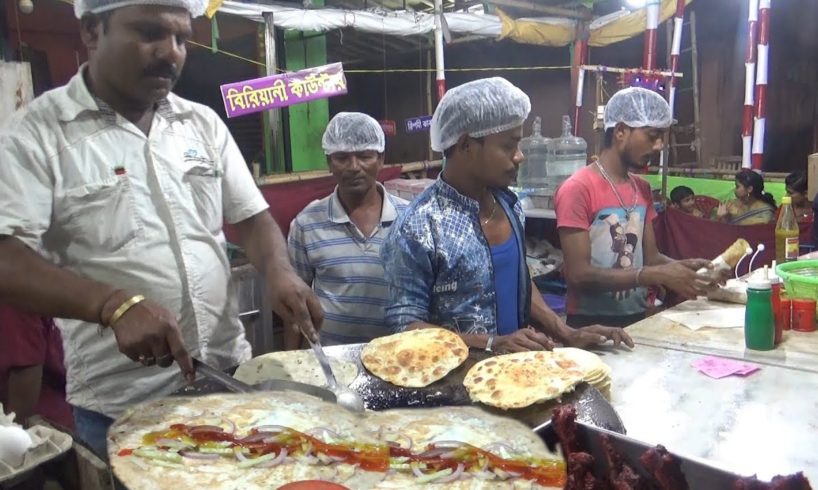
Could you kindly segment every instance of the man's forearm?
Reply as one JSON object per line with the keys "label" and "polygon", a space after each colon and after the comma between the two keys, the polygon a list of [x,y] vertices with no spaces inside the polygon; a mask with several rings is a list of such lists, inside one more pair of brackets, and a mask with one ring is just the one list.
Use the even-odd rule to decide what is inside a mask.
{"label": "man's forearm", "polygon": [[564,324],[554,312],[547,305],[537,287],[532,281],[531,286],[532,290],[531,305],[531,320],[534,327],[555,340],[564,343],[571,328]]}
{"label": "man's forearm", "polygon": [[99,323],[102,310],[106,302],[117,291],[113,286],[88,279],[49,263],[16,238],[3,235],[0,239],[0,275],[3,279],[0,283],[0,301],[19,309],[44,316],[84,320],[93,323]]}
{"label": "man's forearm", "polygon": [[569,272],[566,277],[569,288],[574,288],[585,291],[619,291],[631,289],[639,285],[644,286],[641,275],[639,277],[640,281],[637,285],[637,276],[639,269],[608,269],[589,266],[581,272],[571,273]]}
{"label": "man's forearm", "polygon": [[247,257],[256,269],[266,277],[285,271],[294,272],[289,261],[286,242],[281,229],[269,213],[266,210],[236,225]]}

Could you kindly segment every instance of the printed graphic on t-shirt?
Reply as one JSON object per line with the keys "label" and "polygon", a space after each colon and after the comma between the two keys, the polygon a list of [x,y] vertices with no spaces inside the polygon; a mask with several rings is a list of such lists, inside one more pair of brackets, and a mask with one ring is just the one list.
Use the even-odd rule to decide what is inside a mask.
{"label": "printed graphic on t-shirt", "polygon": [[[644,206],[639,206],[629,213],[620,207],[604,208],[598,212],[589,229],[592,255],[591,260],[593,266],[605,269],[631,269],[642,267],[643,262],[642,251],[642,241],[646,211]],[[600,307],[607,309],[605,313],[613,315],[633,311],[637,312],[644,308],[644,290],[640,288],[604,293],[604,304],[594,304],[593,298],[583,298],[581,310],[600,312]],[[610,304],[612,299],[616,304]]]}

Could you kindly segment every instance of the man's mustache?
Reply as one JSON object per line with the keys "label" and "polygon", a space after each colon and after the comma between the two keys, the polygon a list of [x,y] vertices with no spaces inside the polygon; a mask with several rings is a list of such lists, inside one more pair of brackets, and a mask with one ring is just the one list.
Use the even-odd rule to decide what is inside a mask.
{"label": "man's mustache", "polygon": [[176,68],[169,64],[160,64],[148,68],[144,70],[143,75],[146,77],[158,77],[167,78],[175,82],[177,81],[179,76],[178,72]]}

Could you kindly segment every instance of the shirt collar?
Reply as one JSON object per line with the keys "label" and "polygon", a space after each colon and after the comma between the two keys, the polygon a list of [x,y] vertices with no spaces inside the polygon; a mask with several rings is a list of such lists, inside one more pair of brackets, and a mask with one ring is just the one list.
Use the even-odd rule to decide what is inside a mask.
{"label": "shirt collar", "polygon": [[[462,194],[444,180],[441,173],[434,185],[437,194],[475,213],[479,211],[479,203],[474,199]],[[507,204],[512,210],[518,201],[518,197],[513,192],[506,188],[491,188],[493,195]]]}
{"label": "shirt collar", "polygon": [[[84,112],[94,112],[112,121],[116,121],[116,112],[104,101],[90,92],[83,75],[87,69],[87,64],[83,64],[66,86],[67,96],[58,100],[59,119],[63,122],[71,122]],[[170,97],[160,100],[157,104],[157,113],[171,123],[177,121],[179,117],[186,112],[171,101]]]}
{"label": "shirt collar", "polygon": [[[329,201],[329,219],[334,223],[342,224],[349,223],[350,219],[341,202],[338,192],[337,185]],[[381,183],[377,182],[376,183],[383,197],[383,201],[381,215],[381,224],[390,223],[396,219],[398,214],[395,206],[390,195],[385,189]]]}

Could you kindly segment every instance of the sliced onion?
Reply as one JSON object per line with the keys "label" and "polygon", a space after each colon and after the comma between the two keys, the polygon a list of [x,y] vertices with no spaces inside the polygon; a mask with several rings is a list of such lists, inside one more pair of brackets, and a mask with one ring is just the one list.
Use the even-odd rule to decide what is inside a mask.
{"label": "sliced onion", "polygon": [[235,456],[238,461],[243,462],[247,461],[248,458],[244,455],[242,450],[240,447],[236,446],[233,448],[233,452]]}
{"label": "sliced onion", "polygon": [[166,447],[174,449],[179,449],[191,447],[191,445],[181,441],[175,439],[165,438],[159,438],[155,440],[155,445],[161,447]]}
{"label": "sliced onion", "polygon": [[432,443],[431,445],[436,448],[441,448],[456,449],[461,447],[465,444],[461,441],[448,440],[444,441],[437,441]]}
{"label": "sliced onion", "polygon": [[510,455],[514,455],[518,452],[514,448],[507,444],[502,442],[496,442],[486,446],[482,448],[484,451],[503,457],[499,454],[497,454],[498,450],[504,450]]}
{"label": "sliced onion", "polygon": [[400,433],[396,433],[397,438],[403,440],[406,444],[405,446],[396,441],[387,441],[387,444],[396,446],[400,448],[405,449],[411,450],[413,447],[413,440],[408,436],[404,434]]}
{"label": "sliced onion", "polygon": [[506,470],[505,469],[505,473],[509,475],[510,478],[517,478],[522,476],[523,474],[524,473],[519,473]]}
{"label": "sliced onion", "polygon": [[325,437],[327,435],[335,439],[341,439],[340,435],[334,431],[326,427],[317,427],[307,431],[307,434],[314,436],[318,436],[318,434],[323,433]]}
{"label": "sliced onion", "polygon": [[342,456],[328,456],[335,462],[343,462],[346,458]]}
{"label": "sliced onion", "polygon": [[420,470],[420,469],[418,465],[412,464],[410,466],[415,477],[422,477],[426,475]]}
{"label": "sliced onion", "polygon": [[213,461],[219,459],[220,455],[216,454],[206,453],[201,453],[193,451],[180,451],[179,454],[185,458],[194,460],[207,461]]}
{"label": "sliced onion", "polygon": [[214,425],[202,425],[198,426],[190,427],[189,432],[193,434],[200,432],[224,432],[224,428]]}
{"label": "sliced onion", "polygon": [[317,457],[321,463],[328,465],[336,461],[327,455],[319,453],[318,455],[317,453]]}
{"label": "sliced onion", "polygon": [[451,448],[446,447],[438,448],[435,447],[423,452],[418,455],[419,458],[431,458],[441,456],[441,455],[451,453]]}
{"label": "sliced onion", "polygon": [[434,480],[435,483],[448,483],[460,479],[464,472],[465,466],[459,463],[457,467],[452,474],[438,479]]}
{"label": "sliced onion", "polygon": [[250,435],[238,441],[240,443],[266,442],[266,439],[271,439],[273,434],[269,432],[260,432],[255,434]]}
{"label": "sliced onion", "polygon": [[263,426],[258,426],[252,429],[257,432],[261,432],[276,433],[285,432],[290,430],[289,428],[279,425],[261,425]]}
{"label": "sliced onion", "polygon": [[266,468],[276,466],[284,462],[287,457],[288,453],[287,448],[282,448],[279,454],[273,459],[267,462],[262,463],[256,466],[262,468]]}
{"label": "sliced onion", "polygon": [[497,478],[496,474],[490,471],[480,471],[473,473],[473,477],[483,480],[491,480]]}

